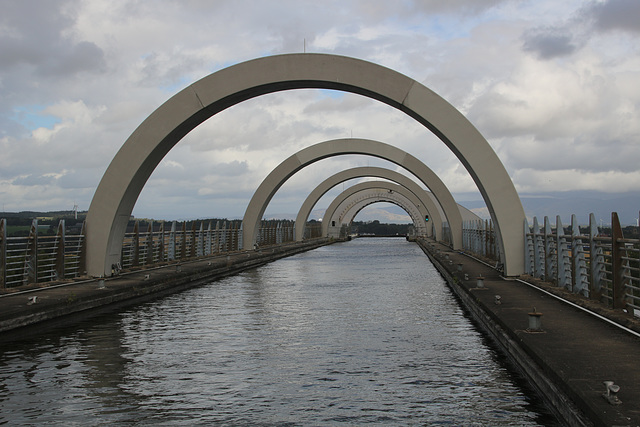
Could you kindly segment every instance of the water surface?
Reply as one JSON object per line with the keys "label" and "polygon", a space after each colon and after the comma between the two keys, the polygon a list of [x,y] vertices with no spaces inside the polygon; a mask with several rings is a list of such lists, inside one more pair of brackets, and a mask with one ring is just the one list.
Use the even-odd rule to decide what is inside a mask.
{"label": "water surface", "polygon": [[247,272],[123,311],[104,315],[44,336],[5,345],[0,353],[0,423],[32,424],[209,425],[334,425],[339,424],[438,425],[558,425],[513,373],[509,372],[463,312],[433,266],[414,243],[392,239],[357,239],[348,243],[331,245],[281,260]]}

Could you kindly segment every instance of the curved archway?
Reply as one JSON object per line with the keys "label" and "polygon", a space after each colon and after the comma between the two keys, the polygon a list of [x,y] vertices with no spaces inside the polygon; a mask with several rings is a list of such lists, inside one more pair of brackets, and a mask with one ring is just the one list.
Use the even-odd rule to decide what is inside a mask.
{"label": "curved archway", "polygon": [[304,53],[273,56],[247,61],[216,72],[198,81],[176,94],[146,118],[122,146],[107,169],[94,195],[87,217],[87,273],[96,276],[110,273],[110,265],[119,260],[126,226],[136,201],[150,175],[169,150],[189,132],[208,118],[227,108],[254,97],[283,90],[307,88],[320,88],[340,90],[359,94],[381,101],[402,111],[429,129],[447,145],[467,169],[482,195],[495,224],[506,275],[512,276],[524,273],[524,237],[522,231],[525,215],[517,193],[506,170],[486,140],[458,110],[419,82],[390,69],[365,61],[342,56]]}
{"label": "curved archway", "polygon": [[388,179],[406,188],[419,198],[420,201],[426,209],[433,221],[433,226],[436,240],[440,240],[440,235],[442,231],[442,219],[437,206],[431,195],[411,179],[393,170],[376,167],[358,167],[339,172],[328,178],[317,186],[304,201],[297,215],[295,225],[296,241],[302,241],[303,239],[305,226],[311,211],[321,197],[328,191],[335,186],[347,180],[362,177],[375,177]]}
{"label": "curved archway", "polygon": [[[410,204],[407,199],[407,204],[403,204],[398,201],[387,199],[382,193],[375,194],[375,189],[372,188],[370,196],[361,198],[361,195],[354,196],[362,199],[355,204],[354,204],[349,211],[345,213],[341,221],[341,224],[349,226],[351,225],[360,212],[370,205],[378,203],[389,203],[394,204],[404,210],[411,217],[408,209],[404,206],[409,206]],[[411,218],[416,235],[421,236],[425,235],[424,227],[420,224],[421,220]],[[402,199],[402,196],[395,195],[400,199]],[[427,224],[427,233],[429,228]]]}
{"label": "curved archway", "polygon": [[446,186],[434,172],[418,159],[397,147],[377,141],[365,139],[355,139],[351,138],[325,141],[300,150],[279,164],[261,183],[250,200],[243,219],[243,241],[247,248],[252,248],[256,243],[259,226],[267,206],[270,201],[279,188],[292,176],[305,167],[320,160],[330,157],[351,154],[359,154],[370,155],[390,161],[408,170],[430,189],[442,208],[449,223],[454,250],[462,247],[462,219],[456,203]]}
{"label": "curved archway", "polygon": [[428,212],[418,197],[406,188],[400,185],[384,181],[368,181],[351,186],[346,189],[337,196],[331,203],[325,212],[322,223],[322,233],[325,237],[329,235],[329,227],[333,226],[334,221],[336,221],[336,227],[340,227],[343,219],[349,212],[363,200],[375,198],[379,201],[388,201],[399,205],[409,214],[417,230],[421,230],[426,233],[427,225],[425,220],[425,216]]}

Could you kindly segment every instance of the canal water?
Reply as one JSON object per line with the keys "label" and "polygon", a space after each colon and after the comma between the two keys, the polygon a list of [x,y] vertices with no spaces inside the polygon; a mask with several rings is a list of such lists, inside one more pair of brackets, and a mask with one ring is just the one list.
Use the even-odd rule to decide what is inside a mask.
{"label": "canal water", "polygon": [[461,310],[445,283],[417,245],[398,239],[362,239],[305,252],[213,283],[115,313],[106,314],[43,336],[4,344],[0,352],[0,424],[131,425],[429,425],[526,426],[558,424],[515,374],[506,369],[500,358]]}

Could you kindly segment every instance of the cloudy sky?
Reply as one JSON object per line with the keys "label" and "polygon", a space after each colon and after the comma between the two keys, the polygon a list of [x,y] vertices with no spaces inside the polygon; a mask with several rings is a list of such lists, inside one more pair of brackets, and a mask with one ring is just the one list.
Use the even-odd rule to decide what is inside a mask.
{"label": "cloudy sky", "polygon": [[[128,136],[154,110],[175,93],[204,76],[239,62],[274,54],[310,52],[348,55],[392,68],[426,85],[459,109],[483,133],[507,168],[520,194],[531,196],[578,191],[600,194],[638,195],[640,184],[640,0],[574,1],[541,0],[249,1],[238,0],[72,1],[3,0],[0,18],[0,202],[2,211],[80,209],[85,211],[108,164]],[[427,130],[395,109],[361,96],[330,91],[300,90],[273,94],[246,101],[211,118],[188,135],[166,156],[149,180],[134,209],[135,216],[168,219],[242,216],[249,200],[263,178],[286,157],[303,148],[328,139],[354,137],[388,142],[415,155],[435,170],[460,202],[479,198],[475,185],[456,157]],[[333,173],[353,166],[396,166],[365,156],[346,156],[321,161],[295,175],[277,194],[267,212],[296,213],[311,188]]]}

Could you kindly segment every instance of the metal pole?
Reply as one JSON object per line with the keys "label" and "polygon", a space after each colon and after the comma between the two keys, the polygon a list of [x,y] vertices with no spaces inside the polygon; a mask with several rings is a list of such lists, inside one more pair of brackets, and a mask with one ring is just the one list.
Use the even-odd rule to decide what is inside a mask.
{"label": "metal pole", "polygon": [[623,239],[623,235],[618,216],[616,212],[612,212],[612,219],[611,223],[612,231],[612,275],[613,309],[623,309],[626,307],[625,298],[624,274],[623,267],[623,253],[626,254],[626,252],[623,248],[624,243],[617,241]]}

